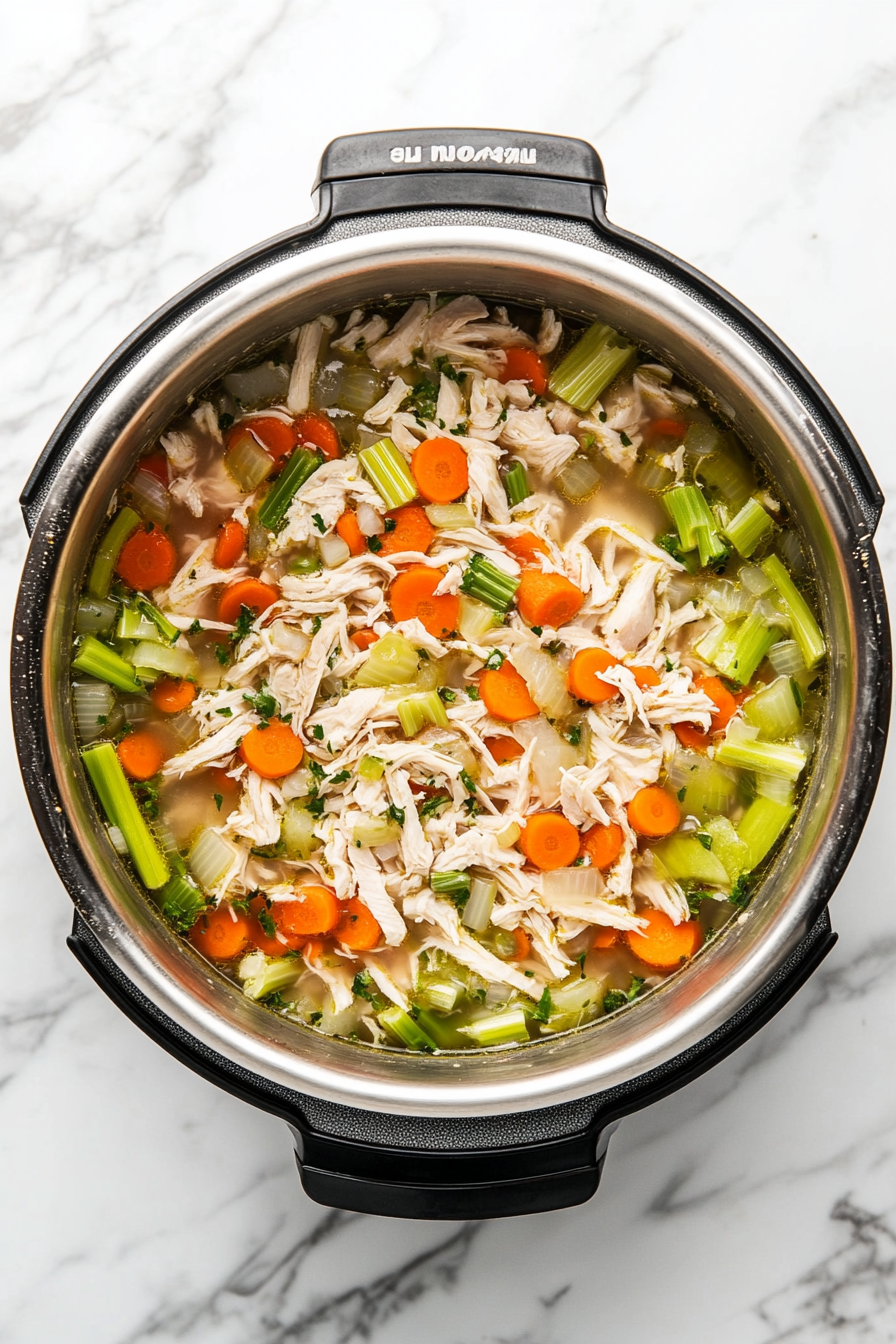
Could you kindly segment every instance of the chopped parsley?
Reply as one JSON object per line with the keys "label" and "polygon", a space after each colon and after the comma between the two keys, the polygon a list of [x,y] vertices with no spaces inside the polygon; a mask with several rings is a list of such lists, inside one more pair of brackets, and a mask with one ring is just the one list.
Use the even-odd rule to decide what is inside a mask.
{"label": "chopped parsley", "polygon": [[265,723],[271,719],[279,715],[279,704],[272,694],[264,687],[256,693],[244,692],[243,699],[251,705]]}
{"label": "chopped parsley", "polygon": [[607,420],[607,413],[603,411],[599,411],[598,418],[601,423],[605,423]]}
{"label": "chopped parsley", "polygon": [[215,713],[223,717],[232,717],[232,709],[229,707],[224,707],[216,710]]}
{"label": "chopped parsley", "polygon": [[558,655],[562,650],[564,646],[562,641],[558,640],[554,640],[547,643],[544,647],[548,653],[554,656]]}
{"label": "chopped parsley", "polygon": [[311,631],[312,635],[316,635],[321,628],[322,621],[321,616],[317,615],[312,619]]}
{"label": "chopped parsley", "polygon": [[439,811],[450,803],[451,799],[446,794],[436,794],[426,800],[418,810],[419,817],[423,819],[438,815]]}
{"label": "chopped parsley", "polygon": [[734,883],[729,899],[732,904],[739,908],[745,907],[749,902],[753,883],[753,879],[747,874],[742,874]]}
{"label": "chopped parsley", "polygon": [[322,741],[324,736],[324,730],[322,725],[318,724],[312,727],[311,734],[314,739],[318,741]]}
{"label": "chopped parsley", "polygon": [[445,356],[437,356],[433,362],[435,368],[439,374],[443,374],[450,380],[459,384],[463,375],[459,373]]}
{"label": "chopped parsley", "polygon": [[696,838],[706,851],[710,851],[712,848],[713,840],[712,835],[705,832],[698,832]]}
{"label": "chopped parsley", "polygon": [[312,520],[319,533],[323,534],[327,530],[326,525],[322,517],[319,513],[312,514]]}
{"label": "chopped parsley", "polygon": [[679,802],[683,802],[685,798],[687,790],[685,785],[677,792],[677,797]]}
{"label": "chopped parsley", "polygon": [[620,434],[620,440],[623,445],[627,447],[632,446],[632,441],[623,430]]}
{"label": "chopped parsley", "polygon": [[543,634],[543,627],[539,626],[532,626],[531,629],[532,633],[539,637]]}
{"label": "chopped parsley", "polygon": [[379,553],[382,549],[382,543],[379,538],[380,537],[374,535],[367,538],[367,546],[370,551],[374,553]]}
{"label": "chopped parsley", "polygon": [[405,810],[390,803],[386,811],[386,817],[390,820],[396,822],[399,826],[403,826],[405,822]]}
{"label": "chopped parsley", "polygon": [[247,637],[250,632],[255,616],[251,609],[244,605],[241,605],[240,612],[235,624],[233,639],[237,642]]}
{"label": "chopped parsley", "polygon": [[486,660],[484,665],[486,670],[499,670],[505,661],[505,656],[500,650],[495,648],[491,651]]}
{"label": "chopped parsley", "polygon": [[223,643],[217,643],[215,647],[215,658],[222,667],[226,667],[230,661],[230,651],[227,645]]}
{"label": "chopped parsley", "polygon": [[387,516],[384,520],[384,529],[386,533],[390,533],[396,530],[397,525],[397,521],[395,518]]}
{"label": "chopped parsley", "polygon": [[460,773],[460,779],[464,787],[469,794],[476,795],[477,787],[475,782],[466,770],[462,769]]}
{"label": "chopped parsley", "polygon": [[454,690],[446,687],[439,688],[438,694],[444,703],[453,703],[457,698]]}
{"label": "chopped parsley", "polygon": [[199,620],[195,619],[190,626],[186,634],[193,636],[202,633],[204,629]]}
{"label": "chopped parsley", "polygon": [[218,426],[221,431],[224,432],[232,426],[234,422],[234,418],[230,413],[224,412],[218,416]]}
{"label": "chopped parsley", "polygon": [[472,701],[480,701],[480,696],[478,687],[474,686],[468,686],[466,689],[466,696]]}
{"label": "chopped parsley", "polygon": [[337,644],[328,658],[327,663],[329,669],[332,670],[341,653],[341,647]]}
{"label": "chopped parsley", "polygon": [[215,793],[213,796],[216,807],[219,812],[220,812],[223,802],[223,796],[219,793]]}
{"label": "chopped parsley", "polygon": [[347,770],[342,770],[331,777],[330,782],[331,785],[337,785],[345,782],[351,778],[351,772]]}
{"label": "chopped parsley", "polygon": [[566,733],[567,740],[574,746],[578,746],[581,741],[581,725],[572,725]]}
{"label": "chopped parsley", "polygon": [[549,989],[546,986],[541,997],[532,1011],[532,1016],[536,1021],[547,1024],[553,1011],[553,1003]]}

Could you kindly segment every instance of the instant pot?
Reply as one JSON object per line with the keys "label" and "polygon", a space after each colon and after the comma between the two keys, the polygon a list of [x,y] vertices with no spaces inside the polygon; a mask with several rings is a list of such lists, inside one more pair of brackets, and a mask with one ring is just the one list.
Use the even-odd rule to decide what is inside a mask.
{"label": "instant pot", "polygon": [[[623,1116],[677,1089],[721,1060],[773,1016],[816,968],[835,942],[826,907],[858,841],[880,773],[890,701],[889,634],[881,576],[872,545],[883,497],[853,437],[820,387],[775,335],[719,286],[663,250],[607,222],[603,168],[595,149],[579,140],[497,130],[441,129],[377,133],[336,139],[324,151],[316,186],[317,218],[238,256],[171,300],[115,351],[74,402],[45,448],[20,498],[31,540],[17,605],[12,652],[12,701],[21,770],[41,835],[76,908],[69,946],[95,980],[131,1019],[174,1056],[227,1091],[286,1120],[293,1132],[304,1190],[322,1204],[376,1214],[423,1218],[482,1218],[554,1209],[583,1202],[598,1186],[610,1134]],[[767,469],[794,515],[815,580],[829,649],[825,714],[807,793],[791,833],[752,902],[727,933],[632,1011],[571,1033],[512,1048],[429,1057],[379,1050],[305,1030],[252,1002],[168,929],[113,850],[98,816],[78,753],[68,689],[74,610],[88,559],[117,485],[187,399],[214,378],[317,314],[428,291],[484,293],[607,322],[696,384]]]}

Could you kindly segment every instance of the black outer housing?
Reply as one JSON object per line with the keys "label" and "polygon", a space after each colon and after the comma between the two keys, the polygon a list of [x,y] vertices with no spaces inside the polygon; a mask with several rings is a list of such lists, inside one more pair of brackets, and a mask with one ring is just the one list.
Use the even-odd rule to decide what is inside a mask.
{"label": "black outer housing", "polygon": [[[273,1084],[206,1047],[161,1012],[113,963],[78,912],[68,946],[109,997],[157,1043],[202,1076],[242,1099],[285,1119],[294,1133],[301,1177],[306,1193],[321,1203],[368,1213],[409,1218],[492,1218],[566,1207],[586,1201],[597,1189],[609,1137],[622,1117],[674,1091],[719,1062],[768,1021],[806,981],[836,941],[825,907],[857,842],[875,791],[883,756],[890,696],[889,637],[881,577],[872,566],[868,617],[879,629],[879,712],[874,750],[864,763],[863,788],[835,870],[829,871],[811,929],[773,977],[722,1027],[666,1064],[614,1089],[582,1100],[516,1114],[443,1119],[384,1114],[327,1103]],[[884,499],[854,439],[825,394],[780,340],[719,286],[662,250],[611,225],[605,215],[605,182],[600,157],[583,141],[503,131],[442,128],[346,137],[332,142],[323,155],[317,184],[319,214],[308,224],[269,241],[211,272],[156,313],[111,356],[71,406],[40,456],[20,498],[27,526],[33,531],[50,486],[82,424],[139,353],[214,293],[250,272],[265,268],[297,247],[324,241],[349,225],[353,233],[451,219],[547,231],[561,220],[589,224],[598,245],[685,286],[749,338],[826,423],[842,467],[873,531]],[[93,884],[92,874],[63,820],[51,764],[41,705],[42,632],[32,614],[43,609],[54,577],[51,565],[23,580],[16,613],[12,665],[14,721],[24,782],[43,840],[73,897]],[[508,144],[535,148],[536,164],[432,162],[432,144],[482,148]],[[394,163],[389,155],[395,145],[420,148],[420,163]],[[56,516],[54,525],[59,536],[67,520]]]}

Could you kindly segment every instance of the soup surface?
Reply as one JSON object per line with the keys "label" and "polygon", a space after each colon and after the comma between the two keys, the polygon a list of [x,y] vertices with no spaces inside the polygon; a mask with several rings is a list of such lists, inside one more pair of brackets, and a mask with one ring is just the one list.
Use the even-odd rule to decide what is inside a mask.
{"label": "soup surface", "polygon": [[614,331],[472,296],[434,296],[319,318],[201,393],[123,481],[84,583],[73,653],[73,708],[85,765],[112,842],[172,927],[253,999],[309,1028],[376,1046],[427,1052],[516,1045],[631,1009],[736,918],[795,815],[820,713],[825,652],[797,535],[784,504],[732,434],[677,377]]}

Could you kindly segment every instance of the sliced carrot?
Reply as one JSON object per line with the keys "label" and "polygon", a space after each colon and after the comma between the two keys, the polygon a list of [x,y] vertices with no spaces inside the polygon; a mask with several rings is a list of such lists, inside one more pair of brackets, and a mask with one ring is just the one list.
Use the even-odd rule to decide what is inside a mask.
{"label": "sliced carrot", "polygon": [[[422,507],[418,505],[409,505],[385,514],[387,529],[379,538],[381,545],[379,555],[388,556],[405,551],[414,551],[427,552],[435,534],[435,530],[430,523]],[[389,531],[389,521],[394,521],[395,527]]]}
{"label": "sliced carrot", "polygon": [[235,519],[232,518],[219,525],[213,555],[213,563],[217,569],[225,569],[232,568],[241,557],[245,549],[247,541],[247,533],[245,527]]}
{"label": "sliced carrot", "polygon": [[531,940],[528,935],[523,929],[518,927],[512,931],[516,945],[513,953],[511,959],[517,961],[525,960],[530,955],[531,949]]}
{"label": "sliced carrot", "polygon": [[628,804],[627,809],[628,821],[634,831],[640,835],[651,838],[659,838],[672,833],[678,826],[680,819],[680,811],[677,803],[671,795],[658,785],[650,785],[639,790]]}
{"label": "sliced carrot", "polygon": [[600,927],[597,932],[592,943],[592,950],[609,950],[615,946],[619,937],[619,931],[611,927]]}
{"label": "sliced carrot", "polygon": [[296,951],[303,947],[306,940],[302,938],[297,941],[290,940],[278,928],[274,919],[275,906],[261,891],[249,900],[250,918],[250,943],[267,956],[280,957],[291,951]]}
{"label": "sliced carrot", "polygon": [[602,703],[618,697],[622,694],[618,687],[601,679],[599,674],[617,665],[619,660],[607,651],[600,648],[580,649],[575,655],[567,672],[567,683],[570,694],[577,699],[595,703]]}
{"label": "sliced carrot", "polygon": [[710,732],[718,732],[724,729],[736,712],[738,706],[734,695],[727,689],[719,678],[715,676],[698,677],[695,682],[695,688],[707,695],[716,707],[716,712],[711,716]]}
{"label": "sliced carrot", "polygon": [[424,498],[434,503],[448,503],[457,499],[467,491],[469,484],[467,455],[461,446],[454,440],[446,438],[434,438],[423,442],[412,454],[411,469],[420,494]]}
{"label": "sliced carrot", "polygon": [[436,638],[445,638],[456,630],[459,617],[459,598],[453,594],[435,595],[435,590],[444,575],[444,571],[431,569],[424,565],[412,565],[393,580],[389,590],[389,602],[396,622],[418,618],[427,631]]}
{"label": "sliced carrot", "polygon": [[710,739],[709,733],[698,726],[690,722],[683,721],[672,725],[675,735],[682,746],[689,750],[704,751],[709,743]]}
{"label": "sliced carrot", "polygon": [[306,962],[314,963],[322,957],[327,949],[327,944],[322,938],[310,938],[305,941],[302,951]]}
{"label": "sliced carrot", "polygon": [[520,848],[530,862],[543,871],[565,868],[572,864],[579,852],[579,832],[563,815],[551,812],[541,812],[528,817],[519,839]]}
{"label": "sliced carrot", "polygon": [[242,422],[228,433],[234,434],[239,430],[248,430],[274,459],[276,470],[280,469],[299,441],[298,427],[293,421],[286,421],[274,416],[256,416]]}
{"label": "sliced carrot", "polygon": [[675,925],[665,912],[651,908],[638,911],[638,916],[647,920],[647,926],[643,929],[626,931],[624,936],[632,952],[647,965],[659,970],[672,970],[690,958],[701,946],[703,939],[702,931],[698,921],[692,920]]}
{"label": "sliced carrot", "polygon": [[655,687],[661,684],[661,678],[654,668],[647,666],[641,666],[629,665],[628,669],[633,675],[635,682],[639,689],[643,690]]}
{"label": "sliced carrot", "polygon": [[250,943],[252,930],[249,918],[241,912],[236,911],[229,902],[225,901],[200,915],[190,932],[190,940],[200,953],[214,961],[229,962],[243,952]]}
{"label": "sliced carrot", "polygon": [[328,933],[337,926],[340,914],[338,902],[334,892],[325,886],[308,884],[297,888],[295,900],[273,903],[272,914],[277,928],[288,940]]}
{"label": "sliced carrot", "polygon": [[648,436],[651,440],[660,437],[669,437],[681,441],[684,437],[688,428],[687,422],[669,418],[661,418],[651,422],[648,429]]}
{"label": "sliced carrot", "polygon": [[584,600],[583,592],[563,576],[553,573],[544,573],[534,568],[523,572],[517,594],[517,602],[520,613],[530,625],[547,626],[559,628],[577,614]]}
{"label": "sliced carrot", "polygon": [[128,734],[117,746],[117,755],[125,772],[132,780],[145,781],[157,774],[162,765],[164,758],[162,749],[154,735],[149,730],[139,730]]}
{"label": "sliced carrot", "polygon": [[169,464],[167,455],[164,450],[160,449],[141,457],[137,464],[138,469],[146,471],[154,475],[167,487],[169,483]]}
{"label": "sliced carrot", "polygon": [[303,744],[288,724],[274,718],[266,726],[256,725],[243,738],[239,749],[241,757],[250,768],[263,778],[276,779],[292,773],[300,764],[304,754]]}
{"label": "sliced carrot", "polygon": [[242,607],[246,607],[257,617],[281,597],[279,591],[275,586],[265,583],[258,579],[249,577],[240,580],[226,587],[219,598],[218,607],[218,619],[227,624],[234,624],[239,616]]}
{"label": "sliced carrot", "polygon": [[543,395],[548,385],[548,371],[546,363],[536,351],[519,347],[513,347],[504,350],[506,359],[499,378],[502,383],[518,380],[528,382],[536,396]]}
{"label": "sliced carrot", "polygon": [[506,659],[499,669],[483,671],[479,683],[479,694],[491,716],[504,722],[512,723],[538,715],[539,709],[530,696],[525,680]]}
{"label": "sliced carrot", "polygon": [[579,857],[590,857],[592,865],[599,870],[605,870],[614,864],[622,851],[624,843],[624,834],[621,826],[613,822],[607,824],[597,823],[580,836]]}
{"label": "sliced carrot", "polygon": [[188,708],[195,698],[196,694],[196,686],[191,682],[186,680],[163,677],[153,685],[150,691],[150,698],[155,708],[162,712],[170,714],[177,713]]}
{"label": "sliced carrot", "polygon": [[301,416],[296,423],[296,429],[298,441],[305,444],[309,444],[319,449],[325,460],[334,460],[343,456],[342,448],[338,433],[330,420],[327,416],[310,412]]}
{"label": "sliced carrot", "polygon": [[334,939],[350,950],[359,951],[369,950],[377,946],[382,936],[382,931],[374,916],[363,902],[358,898],[351,898],[343,903],[341,915],[333,933]]}
{"label": "sliced carrot", "polygon": [[518,536],[505,539],[504,544],[506,549],[518,559],[523,565],[534,565],[540,568],[538,557],[542,555],[549,556],[549,549],[544,541],[532,532],[524,532]]}
{"label": "sliced carrot", "polygon": [[358,650],[365,651],[378,641],[380,637],[371,628],[362,628],[354,632],[351,637],[353,642]]}
{"label": "sliced carrot", "polygon": [[145,527],[133,533],[122,549],[116,565],[116,571],[128,586],[139,591],[147,591],[170,583],[176,571],[176,553],[174,545],[166,533],[149,522]]}
{"label": "sliced carrot", "polygon": [[225,767],[208,767],[208,773],[213,786],[213,791],[225,795],[238,793],[242,787],[240,781],[229,774]]}
{"label": "sliced carrot", "polygon": [[518,759],[525,753],[521,744],[511,737],[502,735],[487,737],[483,739],[485,745],[498,765]]}
{"label": "sliced carrot", "polygon": [[362,533],[358,524],[356,510],[346,510],[339,518],[334,526],[338,535],[347,545],[352,556],[358,556],[368,551],[367,542],[367,537]]}

